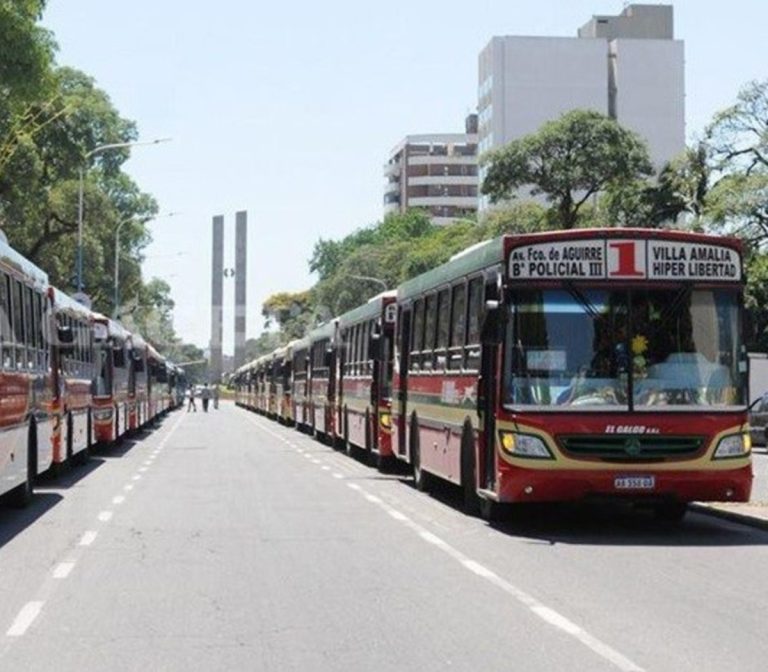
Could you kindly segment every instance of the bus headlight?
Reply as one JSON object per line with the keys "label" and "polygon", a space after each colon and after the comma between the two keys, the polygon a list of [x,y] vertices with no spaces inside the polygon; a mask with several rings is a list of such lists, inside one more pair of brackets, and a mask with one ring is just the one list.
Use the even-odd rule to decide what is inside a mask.
{"label": "bus headlight", "polygon": [[747,456],[751,451],[751,438],[749,433],[742,433],[727,436],[722,438],[718,444],[714,454],[713,459],[723,459]]}
{"label": "bus headlight", "polygon": [[534,435],[500,431],[499,435],[501,446],[505,453],[513,457],[531,458],[538,459],[554,459],[552,454],[542,439]]}
{"label": "bus headlight", "polygon": [[382,428],[387,429],[391,429],[391,414],[388,412],[381,412],[379,416],[380,424]]}

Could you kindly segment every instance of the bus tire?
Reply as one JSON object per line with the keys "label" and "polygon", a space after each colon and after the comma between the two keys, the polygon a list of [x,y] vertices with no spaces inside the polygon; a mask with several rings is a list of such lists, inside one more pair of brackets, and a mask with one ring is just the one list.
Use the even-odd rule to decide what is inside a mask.
{"label": "bus tire", "polygon": [[411,457],[411,463],[413,471],[414,485],[418,491],[425,492],[429,490],[430,480],[429,474],[424,471],[421,464],[420,447],[418,427],[418,422],[415,415],[411,422],[410,441],[409,441]]}
{"label": "bus tire", "polygon": [[479,503],[479,509],[480,517],[487,522],[498,522],[502,516],[502,505],[492,500],[482,497],[478,497]]}
{"label": "bus tire", "polygon": [[471,428],[465,426],[462,436],[461,453],[461,484],[463,495],[463,510],[466,515],[477,517],[481,514],[480,498],[477,493],[476,484],[476,472],[477,474],[474,445],[474,442]]}
{"label": "bus tire", "polygon": [[37,441],[36,425],[33,421],[29,426],[28,435],[26,461],[26,480],[8,493],[8,501],[11,507],[16,508],[24,508],[31,502],[34,491],[34,480],[36,472],[36,463]]}

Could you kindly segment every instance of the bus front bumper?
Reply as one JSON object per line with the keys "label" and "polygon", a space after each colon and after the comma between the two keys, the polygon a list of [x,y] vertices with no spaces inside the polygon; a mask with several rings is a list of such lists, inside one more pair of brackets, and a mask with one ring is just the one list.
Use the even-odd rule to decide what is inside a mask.
{"label": "bus front bumper", "polygon": [[659,471],[628,468],[622,471],[556,470],[514,469],[500,471],[496,491],[499,502],[554,502],[587,500],[594,498],[613,498],[630,501],[655,500],[675,500],[683,502],[704,501],[749,502],[753,478],[751,464],[737,469],[705,471]]}

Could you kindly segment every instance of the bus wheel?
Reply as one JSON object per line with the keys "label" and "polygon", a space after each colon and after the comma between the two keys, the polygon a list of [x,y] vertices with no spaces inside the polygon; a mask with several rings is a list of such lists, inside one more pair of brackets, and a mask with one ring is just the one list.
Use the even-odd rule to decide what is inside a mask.
{"label": "bus wheel", "polygon": [[461,485],[463,493],[463,509],[465,513],[470,516],[476,516],[480,514],[481,501],[477,494],[476,487],[476,464],[474,452],[474,443],[467,431],[465,430],[462,440],[461,461]]}
{"label": "bus wheel", "polygon": [[27,464],[26,469],[26,481],[14,488],[8,495],[8,501],[11,506],[15,508],[24,508],[30,503],[33,495],[34,487],[34,480],[36,469],[37,438],[35,425],[32,423],[29,428],[26,460]]}
{"label": "bus wheel", "polygon": [[671,501],[667,501],[655,505],[653,510],[655,519],[661,522],[672,523],[677,523],[681,522],[687,513],[688,507],[687,502]]}
{"label": "bus wheel", "polygon": [[500,504],[492,500],[482,497],[483,498],[478,497],[479,502],[478,505],[481,518],[488,522],[496,522],[500,520],[502,508]]}
{"label": "bus wheel", "polygon": [[415,417],[411,424],[411,437],[410,441],[411,461],[413,470],[414,484],[417,490],[424,492],[428,491],[429,487],[429,475],[422,468],[420,454],[420,449],[418,428]]}

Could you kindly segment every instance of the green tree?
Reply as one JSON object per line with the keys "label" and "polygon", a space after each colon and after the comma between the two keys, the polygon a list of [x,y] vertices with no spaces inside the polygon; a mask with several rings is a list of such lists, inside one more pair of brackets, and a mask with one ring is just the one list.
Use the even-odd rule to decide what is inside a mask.
{"label": "green tree", "polygon": [[118,224],[125,220],[134,220],[123,228],[121,238],[121,294],[127,300],[136,298],[141,285],[140,252],[150,239],[142,222],[150,218],[157,210],[155,200],[141,191],[131,178],[121,171],[121,165],[129,156],[126,148],[97,154],[86,160],[87,153],[102,144],[134,141],[137,136],[135,125],[121,117],[105,93],[95,86],[92,79],[80,72],[67,68],[60,68],[53,73],[56,96],[53,102],[39,104],[39,115],[51,118],[34,136],[24,138],[0,174],[0,222],[13,246],[48,272],[53,283],[65,289],[73,288],[77,237],[79,172],[81,168],[86,170],[84,185],[84,228],[85,286],[99,311],[112,313],[112,273],[114,266],[114,237]]}
{"label": "green tree", "polygon": [[615,121],[597,112],[586,110],[574,110],[553,121],[545,123],[537,132],[514,141],[488,155],[484,160],[488,168],[481,192],[491,197],[492,203],[516,198],[519,190],[527,191],[532,196],[542,195],[552,206],[559,228],[570,229],[578,225],[580,209],[597,194],[613,186],[630,182],[651,174],[653,169],[644,142],[633,132],[623,128]]}
{"label": "green tree", "polygon": [[262,314],[265,319],[265,324],[267,328],[275,324],[278,326],[286,342],[304,335],[309,324],[312,310],[312,303],[310,291],[302,292],[282,292],[272,295],[266,299],[262,305]]}

